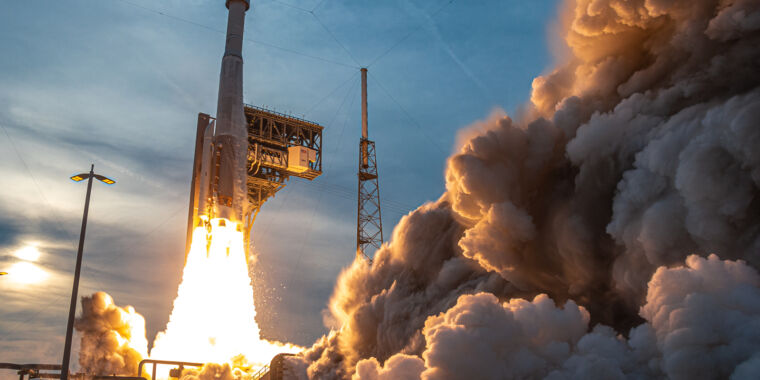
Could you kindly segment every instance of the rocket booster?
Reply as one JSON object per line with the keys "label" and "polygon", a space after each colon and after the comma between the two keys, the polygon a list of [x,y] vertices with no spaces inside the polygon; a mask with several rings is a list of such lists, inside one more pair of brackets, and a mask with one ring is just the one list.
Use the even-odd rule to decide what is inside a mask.
{"label": "rocket booster", "polygon": [[246,168],[248,149],[248,135],[243,103],[243,67],[242,50],[245,15],[250,6],[249,0],[227,0],[226,5],[229,12],[225,51],[222,61],[219,88],[216,121],[208,124],[203,134],[198,192],[198,216],[207,221],[212,218],[223,218],[242,225],[248,208],[247,191],[247,173]]}

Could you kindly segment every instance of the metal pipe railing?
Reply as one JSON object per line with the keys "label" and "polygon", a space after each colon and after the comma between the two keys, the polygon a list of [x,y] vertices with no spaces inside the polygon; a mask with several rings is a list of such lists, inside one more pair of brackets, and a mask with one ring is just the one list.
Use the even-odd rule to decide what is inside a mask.
{"label": "metal pipe railing", "polygon": [[176,365],[182,368],[186,366],[195,367],[202,367],[203,363],[186,362],[176,361],[159,360],[153,359],[144,359],[139,363],[138,368],[138,377],[142,377],[142,373],[144,364],[152,364],[152,374],[151,379],[154,380],[156,379],[156,373],[157,365]]}

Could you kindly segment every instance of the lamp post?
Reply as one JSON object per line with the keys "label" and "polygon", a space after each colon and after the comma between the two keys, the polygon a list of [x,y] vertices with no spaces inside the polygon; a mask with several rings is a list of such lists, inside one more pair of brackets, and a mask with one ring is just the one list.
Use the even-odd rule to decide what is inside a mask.
{"label": "lamp post", "polygon": [[81,173],[70,177],[73,181],[78,182],[88,179],[88,183],[79,243],[75,271],[67,328],[62,366],[60,380],[68,380],[69,374],[69,366],[73,333],[73,329],[81,267],[83,249],[89,206],[93,177],[108,185],[114,185],[115,181],[104,176],[94,173],[94,163],[89,173]]}

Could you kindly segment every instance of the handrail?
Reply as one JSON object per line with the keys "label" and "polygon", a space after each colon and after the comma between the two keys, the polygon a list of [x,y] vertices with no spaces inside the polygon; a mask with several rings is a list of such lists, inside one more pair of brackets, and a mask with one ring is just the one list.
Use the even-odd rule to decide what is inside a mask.
{"label": "handrail", "polygon": [[264,365],[264,366],[260,368],[257,372],[252,375],[252,380],[259,380],[269,373],[269,365]]}
{"label": "handrail", "polygon": [[321,125],[315,122],[306,119],[280,112],[249,104],[244,104],[244,107],[246,107],[260,111],[291,119],[293,119],[311,124],[317,126],[322,127]]}
{"label": "handrail", "polygon": [[143,359],[138,366],[138,377],[142,377],[143,365],[147,363],[153,364],[153,367],[151,379],[155,380],[156,376],[156,368],[158,364],[177,365],[181,367],[187,366],[196,367],[202,367],[203,363],[186,362],[151,359]]}

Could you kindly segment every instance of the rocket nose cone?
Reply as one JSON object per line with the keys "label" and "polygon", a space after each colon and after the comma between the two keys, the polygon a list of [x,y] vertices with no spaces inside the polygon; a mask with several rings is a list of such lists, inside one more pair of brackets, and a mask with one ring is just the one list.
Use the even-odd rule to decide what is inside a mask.
{"label": "rocket nose cone", "polygon": [[250,0],[226,0],[225,4],[228,9],[229,9],[229,6],[230,2],[236,1],[240,1],[244,3],[245,5],[245,9],[246,11],[249,10],[250,6]]}

